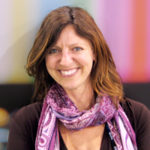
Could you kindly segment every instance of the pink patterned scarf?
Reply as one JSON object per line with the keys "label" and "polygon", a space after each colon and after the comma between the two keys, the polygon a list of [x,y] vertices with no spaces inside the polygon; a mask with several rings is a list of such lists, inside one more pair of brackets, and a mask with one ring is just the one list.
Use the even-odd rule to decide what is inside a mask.
{"label": "pink patterned scarf", "polygon": [[69,98],[63,89],[58,84],[54,84],[50,89],[46,97],[45,98],[40,118],[38,126],[38,128],[35,145],[35,150],[60,150],[59,139],[58,125],[57,124],[58,119],[63,123],[65,127],[71,130],[79,130],[86,127],[100,125],[106,123],[107,123],[108,126],[110,130],[111,135],[115,143],[116,147],[117,150],[137,150],[135,133],[134,132],[128,119],[120,104],[118,109],[114,106],[111,100],[108,96],[100,97],[99,95],[96,99],[96,103],[95,104],[91,109],[83,111],[79,111],[77,108]]}

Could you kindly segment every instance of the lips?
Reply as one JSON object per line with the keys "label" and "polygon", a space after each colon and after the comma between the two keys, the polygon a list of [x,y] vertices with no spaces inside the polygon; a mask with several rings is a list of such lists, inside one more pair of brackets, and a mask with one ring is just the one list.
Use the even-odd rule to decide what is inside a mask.
{"label": "lips", "polygon": [[60,70],[61,75],[66,76],[70,76],[74,75],[77,71],[78,69],[76,67],[75,69],[65,70]]}

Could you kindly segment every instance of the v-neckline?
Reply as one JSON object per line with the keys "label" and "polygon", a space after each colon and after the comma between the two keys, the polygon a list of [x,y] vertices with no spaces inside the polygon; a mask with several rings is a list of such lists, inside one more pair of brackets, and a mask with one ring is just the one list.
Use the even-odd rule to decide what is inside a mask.
{"label": "v-neckline", "polygon": [[[104,129],[104,133],[103,134],[101,146],[100,150],[102,150],[106,149],[105,146],[107,145],[109,147],[111,146],[107,144],[110,143],[111,143],[111,141],[108,134],[106,127],[105,125]],[[60,132],[59,132],[60,146],[60,150],[67,150],[67,148],[64,142]],[[113,150],[112,148],[111,150]],[[110,142],[109,141],[110,139]],[[107,142],[108,140],[108,143]]]}

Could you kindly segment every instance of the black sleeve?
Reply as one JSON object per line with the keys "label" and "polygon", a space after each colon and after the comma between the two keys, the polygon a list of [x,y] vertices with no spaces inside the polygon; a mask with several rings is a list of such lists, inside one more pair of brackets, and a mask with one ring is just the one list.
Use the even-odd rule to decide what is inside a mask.
{"label": "black sleeve", "polygon": [[135,112],[136,124],[137,132],[136,139],[137,137],[138,150],[149,150],[150,148],[150,142],[149,144],[150,140],[150,110],[147,110],[149,109],[145,106],[141,104],[142,105],[138,105],[136,109],[135,107]]}
{"label": "black sleeve", "polygon": [[32,105],[26,106],[22,108],[13,116],[11,120],[9,136],[7,150],[34,150],[35,148],[34,149],[35,142],[36,132],[38,124],[38,120],[40,115],[40,110],[41,108],[39,104],[30,104]]}
{"label": "black sleeve", "polygon": [[132,123],[132,125],[135,131],[136,137],[137,142],[138,150],[150,150],[150,111],[144,104],[137,102],[133,100],[128,100],[128,105],[130,109],[130,113],[129,110],[128,108],[128,110],[127,114],[131,123]]}

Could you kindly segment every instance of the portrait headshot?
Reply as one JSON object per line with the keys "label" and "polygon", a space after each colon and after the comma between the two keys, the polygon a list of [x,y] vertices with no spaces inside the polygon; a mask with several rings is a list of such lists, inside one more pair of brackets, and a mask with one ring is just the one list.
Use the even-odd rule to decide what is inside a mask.
{"label": "portrait headshot", "polygon": [[[145,99],[143,93],[148,91],[150,78],[146,66],[143,72],[139,62],[136,64],[131,54],[134,52],[136,58],[140,55],[137,46],[133,47],[135,41],[140,41],[137,36],[133,41],[130,36],[121,38],[122,35],[127,35],[126,30],[130,34],[129,25],[122,17],[123,26],[113,13],[116,4],[107,7],[112,9],[112,19],[109,15],[111,21],[102,22],[107,18],[101,11],[95,10],[91,7],[85,7],[80,4],[73,4],[65,3],[56,6],[45,13],[34,33],[30,33],[32,36],[29,49],[26,53],[24,68],[26,72],[26,79],[25,84],[19,85],[20,90],[14,90],[19,100],[16,109],[10,110],[10,119],[5,126],[8,132],[7,150],[99,150],[149,150],[150,128],[150,107],[148,99],[145,93]],[[142,96],[143,101],[135,98],[138,94]],[[140,63],[145,67],[148,63],[147,61]],[[101,21],[97,18],[100,14]],[[136,50],[131,52],[131,48]],[[106,4],[101,2],[99,5]],[[144,60],[144,56],[141,55],[142,59]],[[138,70],[142,73],[137,74]],[[142,40],[140,44],[142,49]],[[95,5],[95,9],[99,7]],[[126,29],[120,28],[124,26]],[[19,83],[23,83],[20,79]],[[21,92],[21,85],[22,89],[23,95]],[[138,2],[137,6],[140,6]]]}

